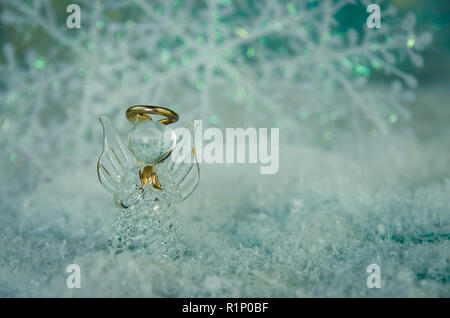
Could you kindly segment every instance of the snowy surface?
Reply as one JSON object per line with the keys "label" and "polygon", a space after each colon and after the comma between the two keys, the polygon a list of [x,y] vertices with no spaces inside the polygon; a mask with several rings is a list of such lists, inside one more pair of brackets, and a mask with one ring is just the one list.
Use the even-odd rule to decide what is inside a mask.
{"label": "snowy surface", "polygon": [[[448,132],[440,126],[437,117],[430,118],[437,125],[417,125],[424,129],[413,136],[362,137],[354,143],[327,149],[284,143],[280,150],[281,164],[279,174],[262,177],[256,165],[201,165],[201,184],[195,194],[178,207],[187,255],[175,261],[162,261],[150,256],[126,253],[115,256],[107,254],[106,243],[116,210],[109,195],[96,180],[95,157],[82,170],[67,169],[48,182],[41,182],[25,193],[26,178],[17,190],[11,187],[16,183],[2,184],[2,193],[10,198],[1,202],[0,263],[0,296],[7,296],[225,296],[284,296],[291,297],[314,296],[450,296],[450,211],[450,182]],[[65,267],[72,263],[80,264],[82,273],[82,289],[67,289]],[[366,284],[366,267],[373,262],[381,266],[382,289],[367,289]],[[433,91],[420,100],[416,120],[421,121],[420,109],[427,109],[429,100],[446,96]],[[5,176],[12,172],[4,168]]]}

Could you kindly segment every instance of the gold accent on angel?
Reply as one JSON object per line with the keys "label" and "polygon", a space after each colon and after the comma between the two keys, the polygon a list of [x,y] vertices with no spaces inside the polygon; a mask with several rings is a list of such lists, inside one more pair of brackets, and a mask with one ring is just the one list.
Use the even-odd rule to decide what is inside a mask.
{"label": "gold accent on angel", "polygon": [[169,124],[173,123],[177,121],[179,117],[177,113],[167,108],[160,106],[140,105],[136,105],[128,108],[126,112],[126,116],[129,121],[133,123],[142,121],[147,120],[153,120],[148,114],[154,114],[163,116],[167,117],[157,121],[163,124]]}
{"label": "gold accent on angel", "polygon": [[144,167],[140,172],[139,170],[139,175],[141,182],[141,190],[144,185],[152,184],[151,185],[156,189],[162,189],[162,187],[158,180],[154,166],[149,165]]}

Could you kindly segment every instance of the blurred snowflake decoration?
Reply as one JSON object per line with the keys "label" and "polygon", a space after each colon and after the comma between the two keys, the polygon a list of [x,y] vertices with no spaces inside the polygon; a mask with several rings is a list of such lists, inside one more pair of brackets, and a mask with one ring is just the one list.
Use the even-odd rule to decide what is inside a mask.
{"label": "blurred snowflake decoration", "polygon": [[[185,118],[202,118],[215,125],[261,125],[286,127],[286,132],[306,132],[300,130],[309,121],[320,127],[344,127],[347,131],[370,125],[379,131],[387,132],[390,124],[409,115],[404,103],[414,97],[413,90],[417,85],[416,79],[399,67],[407,62],[420,67],[424,61],[419,54],[431,40],[431,34],[417,34],[414,15],[399,16],[393,6],[385,2],[348,0],[334,1],[275,1],[271,0],[239,1],[232,0],[190,1],[155,1],[131,0],[77,1],[81,8],[81,29],[68,29],[65,22],[67,1],[28,0],[24,1],[2,1],[1,26],[3,30],[0,85],[2,137],[20,154],[44,165],[56,150],[71,155],[84,153],[90,156],[97,151],[99,140],[92,137],[99,135],[98,114],[105,113],[116,119],[119,127],[126,107],[139,102],[172,106]],[[380,29],[366,28],[367,4],[380,3],[382,24]],[[390,88],[376,89],[377,83],[393,82]],[[332,138],[332,128],[326,128],[325,138]]]}

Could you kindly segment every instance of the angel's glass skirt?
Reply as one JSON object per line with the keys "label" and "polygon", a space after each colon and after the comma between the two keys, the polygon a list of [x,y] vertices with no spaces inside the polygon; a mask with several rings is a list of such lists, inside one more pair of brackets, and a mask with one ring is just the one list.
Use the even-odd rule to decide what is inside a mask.
{"label": "angel's glass skirt", "polygon": [[145,253],[172,259],[178,258],[183,252],[183,247],[181,241],[181,234],[177,226],[177,211],[172,207],[161,209],[158,205],[141,207],[136,209],[122,209],[115,219],[109,244],[111,251],[116,254],[120,253],[126,250],[131,250],[138,253]]}

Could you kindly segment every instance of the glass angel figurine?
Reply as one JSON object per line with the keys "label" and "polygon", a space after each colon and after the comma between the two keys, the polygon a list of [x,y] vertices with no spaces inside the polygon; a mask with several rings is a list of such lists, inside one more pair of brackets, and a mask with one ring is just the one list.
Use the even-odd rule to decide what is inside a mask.
{"label": "glass angel figurine", "polygon": [[[152,254],[158,254],[165,257],[176,258],[183,252],[180,240],[180,235],[177,231],[177,214],[173,206],[189,197],[198,185],[200,173],[195,154],[195,132],[194,121],[185,128],[171,129],[167,125],[178,120],[178,114],[164,107],[139,105],[127,108],[126,115],[133,126],[128,136],[128,147],[124,144],[109,118],[105,116],[99,116],[103,129],[103,148],[97,163],[97,173],[100,182],[106,190],[113,193],[115,206],[120,209],[114,223],[109,245],[113,252],[117,254],[125,250],[130,250]],[[153,121],[149,114],[156,114],[166,117],[158,121]]]}

